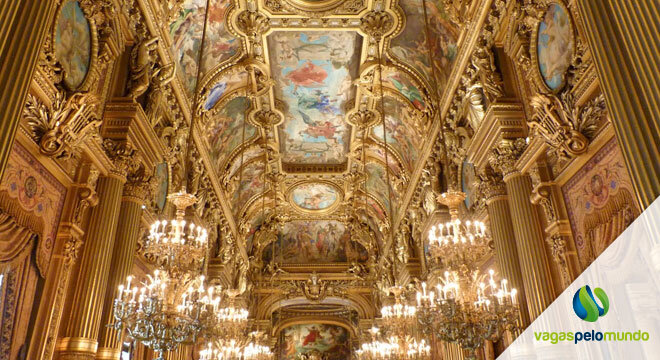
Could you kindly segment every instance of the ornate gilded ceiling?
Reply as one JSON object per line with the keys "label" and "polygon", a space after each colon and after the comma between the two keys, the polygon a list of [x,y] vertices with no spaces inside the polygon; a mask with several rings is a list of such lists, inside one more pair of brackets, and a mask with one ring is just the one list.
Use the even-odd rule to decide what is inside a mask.
{"label": "ornate gilded ceiling", "polygon": [[[196,134],[204,150],[201,155],[220,188],[219,199],[229,205],[225,207],[226,216],[236,225],[248,254],[266,260],[282,256],[291,263],[317,263],[363,261],[371,254],[376,254],[385,243],[380,231],[402,214],[401,206],[410,182],[432,140],[428,135],[438,112],[438,100],[445,87],[457,57],[458,26],[451,21],[440,0],[353,0],[349,1],[327,0],[209,0],[209,9],[206,0],[187,0],[169,27],[171,49],[177,64],[177,76],[197,114]],[[264,222],[277,222],[280,226],[277,244],[254,235]],[[371,240],[351,240],[350,221],[362,224],[372,233]],[[323,246],[306,239],[311,234],[330,235]],[[288,248],[308,249],[300,253],[282,255]],[[382,103],[379,95],[382,81]]]}

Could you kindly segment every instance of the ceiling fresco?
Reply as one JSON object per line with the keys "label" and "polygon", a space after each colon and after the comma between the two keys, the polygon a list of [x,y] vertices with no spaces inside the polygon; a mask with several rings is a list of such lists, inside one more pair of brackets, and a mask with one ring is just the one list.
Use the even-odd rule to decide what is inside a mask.
{"label": "ceiling fresco", "polygon": [[278,239],[264,250],[263,257],[265,262],[275,261],[284,264],[309,264],[316,263],[323,264],[332,263],[365,262],[368,257],[368,252],[363,246],[351,240],[350,230],[342,223],[334,220],[317,220],[313,221],[298,220],[285,223],[279,234]]}
{"label": "ceiling fresco", "polygon": [[239,147],[244,141],[252,139],[256,134],[256,128],[245,120],[250,108],[250,100],[245,97],[235,97],[216,109],[216,111],[211,112],[202,124],[202,133],[208,146],[210,157],[217,169],[222,169],[222,166],[229,155]]}
{"label": "ceiling fresco", "polygon": [[232,0],[209,0],[208,17],[206,10],[207,0],[186,0],[179,15],[171,22],[169,30],[172,43],[171,48],[176,60],[179,75],[187,92],[191,94],[195,91],[202,39],[204,31],[204,24],[206,20],[206,36],[204,53],[202,57],[202,75],[207,73],[218,65],[232,58],[239,53],[241,46],[241,40],[228,29],[227,15],[232,5]]}
{"label": "ceiling fresco", "polygon": [[[416,21],[406,21],[403,31],[390,42],[390,53],[400,61],[412,67],[421,78],[429,82],[429,86],[436,86],[440,92],[446,84],[457,54],[457,48],[458,30],[451,24],[440,0],[400,0],[399,5],[405,15],[405,19],[415,19]],[[425,25],[425,17],[428,22],[428,32]],[[429,58],[433,58],[433,70]]]}
{"label": "ceiling fresco", "polygon": [[340,200],[341,196],[339,189],[335,186],[327,183],[304,183],[296,186],[291,191],[291,201],[301,209],[309,211],[322,211],[332,207],[334,205]]}
{"label": "ceiling fresco", "polygon": [[350,136],[350,127],[345,120],[347,102],[355,96],[353,81],[357,76],[362,39],[357,32],[339,31],[326,32],[314,31],[281,31],[269,34],[268,41],[272,75],[275,82],[274,91],[276,98],[284,102],[286,106],[285,119],[279,130],[280,143],[283,162],[293,163],[336,164],[346,162]]}
{"label": "ceiling fresco", "polygon": [[[360,319],[375,318],[373,286],[389,258],[387,252],[400,245],[388,229],[402,223],[419,178],[434,139],[430,136],[438,121],[439,102],[457,60],[461,29],[451,21],[439,0],[183,0],[182,11],[170,21],[168,46],[178,74],[172,84],[177,97],[187,100],[193,120],[202,163],[210,170],[206,185],[213,188],[226,220],[221,229],[246,260],[254,301],[260,303],[257,318],[271,323],[280,359],[316,358],[334,360],[350,358],[351,330],[338,324],[357,324],[357,317],[341,321],[345,309],[360,313]],[[280,310],[293,305],[302,307],[293,323],[282,317]],[[218,250],[219,257],[238,270],[234,253]],[[318,312],[330,304],[336,308],[320,316]],[[370,16],[387,20],[370,22]],[[333,318],[333,325],[320,319]],[[360,116],[371,118],[359,123]]]}
{"label": "ceiling fresco", "polygon": [[322,324],[302,324],[298,325],[294,325],[283,330],[279,340],[281,344],[279,358],[283,360],[291,360],[303,358],[335,360],[342,360],[350,358],[351,353],[350,342],[350,334],[345,328],[336,325]]}
{"label": "ceiling fresco", "polygon": [[[376,139],[394,148],[402,160],[407,172],[412,172],[420,155],[421,147],[424,143],[424,138],[415,128],[405,123],[406,113],[408,110],[406,106],[392,97],[385,97],[383,100],[383,106],[385,114],[385,120],[386,128],[381,124],[373,128],[372,133]],[[387,136],[387,141],[384,141],[384,136]]]}

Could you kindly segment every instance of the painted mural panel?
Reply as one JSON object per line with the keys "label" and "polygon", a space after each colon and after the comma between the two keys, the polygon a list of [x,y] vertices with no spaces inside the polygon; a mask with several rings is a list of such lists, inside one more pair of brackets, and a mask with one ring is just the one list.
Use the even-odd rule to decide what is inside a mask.
{"label": "painted mural panel", "polygon": [[288,162],[315,164],[337,164],[345,162],[350,132],[350,127],[345,121],[345,102],[354,97],[355,89],[352,83],[357,74],[362,38],[356,32],[340,31],[321,32],[317,31],[274,32],[268,38],[272,76],[276,83],[275,96],[286,103],[287,107],[283,124],[279,126],[282,160]]}
{"label": "painted mural panel", "polygon": [[539,69],[544,80],[547,86],[554,91],[561,89],[564,84],[564,77],[569,67],[572,60],[574,47],[573,31],[569,13],[566,8],[556,3],[552,3],[549,7],[543,19],[539,24],[537,46],[537,53]]}
{"label": "painted mural panel", "polygon": [[407,112],[406,107],[396,100],[390,97],[385,97],[383,103],[385,114],[385,123],[387,127],[384,133],[383,126],[379,125],[373,128],[373,134],[378,140],[383,141],[386,132],[387,137],[387,144],[393,146],[401,157],[408,172],[412,172],[419,157],[419,149],[423,144],[424,140],[421,135],[416,132],[414,127],[407,125],[404,121]]}
{"label": "painted mural panel", "polygon": [[577,248],[580,261],[583,266],[587,266],[614,241],[621,232],[638,216],[639,212],[635,199],[633,187],[622,155],[614,138],[586,163],[567,183],[562,186],[562,190]]}
{"label": "painted mural panel", "polygon": [[241,153],[239,153],[235,156],[228,173],[227,176],[231,178],[236,175],[238,170],[242,164],[246,164],[257,157],[263,154],[263,150],[257,147],[252,147],[245,150]]}
{"label": "painted mural panel", "polygon": [[466,195],[465,204],[468,209],[475,203],[476,199],[476,176],[474,165],[465,159],[463,163],[461,171],[462,190]]}
{"label": "painted mural panel", "polygon": [[[397,37],[392,40],[390,47],[392,53],[400,60],[411,66],[427,79],[433,79],[433,72],[429,58],[428,43],[433,51],[433,56],[438,89],[442,89],[446,83],[457,55],[457,46],[458,30],[451,24],[440,0],[400,0],[399,5],[404,11],[406,18],[405,28]],[[428,20],[428,33],[430,38],[427,42],[425,23],[425,15],[424,6],[426,2],[426,16]]]}
{"label": "painted mural panel", "polygon": [[421,111],[425,109],[426,105],[421,91],[417,86],[410,78],[409,76],[400,71],[390,68],[383,71],[383,82],[385,86],[389,86],[399,91],[402,95],[408,99],[415,108]]}
{"label": "painted mural panel", "polygon": [[17,202],[23,211],[34,215],[43,220],[43,230],[37,251],[37,264],[42,276],[46,274],[55,240],[66,193],[66,188],[22,146],[15,144],[12,149],[0,186],[0,202],[7,202],[7,197]]}
{"label": "painted mural panel", "polygon": [[232,197],[233,211],[236,215],[243,208],[250,199],[264,190],[264,163],[261,161],[254,161],[254,162],[246,164],[241,173],[235,176],[242,178],[238,187],[239,188],[234,191]]}
{"label": "painted mural panel", "polygon": [[[377,199],[385,206],[387,212],[392,208],[390,205],[390,195],[388,192],[387,172],[384,166],[378,163],[371,162],[366,165],[367,178],[366,185],[368,194],[375,197]],[[398,196],[394,188],[391,188],[391,199],[396,204]],[[391,172],[389,176],[392,176]],[[395,211],[396,213],[396,206]]]}
{"label": "painted mural panel", "polygon": [[69,0],[64,3],[60,9],[58,17],[55,31],[54,52],[64,71],[64,83],[70,89],[77,89],[84,81],[90,68],[91,50],[91,33],[89,23],[85,17],[78,1]]}
{"label": "painted mural panel", "polygon": [[350,346],[350,335],[346,329],[340,326],[325,324],[303,324],[289,327],[282,330],[280,337],[280,359],[285,360],[291,360],[305,358],[329,360],[344,360],[349,359],[351,355]]}
{"label": "painted mural panel", "polygon": [[162,212],[167,202],[167,198],[169,186],[169,167],[167,162],[163,162],[156,165],[154,172],[154,176],[156,181],[156,190],[154,196],[154,201],[159,211]]}
{"label": "painted mural panel", "polygon": [[[179,15],[170,25],[170,36],[172,40],[172,51],[175,56],[181,78],[189,94],[193,92],[196,85],[199,56],[206,12],[206,0],[186,0]],[[239,51],[241,44],[226,28],[226,15],[231,5],[231,0],[210,0],[206,36],[206,40],[202,63],[202,73],[207,72],[216,65],[231,58]]]}
{"label": "painted mural panel", "polygon": [[292,191],[291,196],[292,201],[298,206],[304,209],[313,211],[318,210],[325,210],[332,206],[336,203],[340,196],[338,189],[331,185],[320,183],[306,183],[295,187]]}
{"label": "painted mural panel", "polygon": [[299,220],[286,223],[279,235],[275,245],[266,247],[263,257],[265,261],[270,261],[274,255],[274,260],[279,263],[291,264],[330,263],[341,263],[353,261],[366,261],[369,256],[365,248],[359,244],[350,240],[350,231],[340,222],[332,220],[323,220],[313,221]]}
{"label": "painted mural panel", "polygon": [[247,86],[248,74],[244,70],[239,72],[233,73],[221,77],[211,88],[204,104],[204,110],[211,110],[215,105],[224,95],[228,94],[237,89]]}
{"label": "painted mural panel", "polygon": [[[250,108],[250,101],[244,97],[238,97],[231,100],[217,113],[209,119],[207,123],[202,126],[203,133],[210,148],[209,152],[218,169],[221,169],[222,164],[228,155],[232,153],[242,142],[242,140],[248,140],[256,134],[256,128],[245,121],[247,113]],[[243,128],[245,128],[245,134],[243,134]]]}

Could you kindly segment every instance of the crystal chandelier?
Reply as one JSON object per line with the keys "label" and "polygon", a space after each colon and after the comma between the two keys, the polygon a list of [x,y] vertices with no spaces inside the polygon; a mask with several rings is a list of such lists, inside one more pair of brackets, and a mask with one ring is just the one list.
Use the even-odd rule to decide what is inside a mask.
{"label": "crystal chandelier", "polygon": [[230,342],[239,339],[244,336],[248,325],[248,317],[249,313],[247,309],[236,306],[236,297],[239,293],[234,290],[229,290],[226,292],[227,296],[226,305],[215,310],[214,315],[206,319],[206,333],[207,337],[223,342]]}
{"label": "crystal chandelier", "polygon": [[269,360],[274,358],[269,346],[265,345],[265,337],[263,333],[254,331],[246,336],[233,339],[211,341],[207,343],[207,347],[200,351],[200,360]]}
{"label": "crystal chandelier", "polygon": [[422,283],[416,295],[418,312],[418,320],[425,332],[436,334],[441,340],[458,344],[468,352],[468,358],[472,359],[476,358],[476,351],[488,340],[497,340],[505,331],[515,329],[518,316],[518,308],[515,289],[509,289],[507,279],[497,281],[493,269],[484,275],[478,267],[478,263],[490,252],[489,241],[484,224],[479,222],[461,221],[458,216],[460,203],[465,199],[465,193],[451,190],[439,196],[438,200],[449,207],[451,222],[433,227],[429,233],[429,244],[435,267],[429,273],[429,281],[435,284],[435,290],[429,290],[426,283]]}
{"label": "crystal chandelier", "polygon": [[464,266],[472,267],[485,257],[491,250],[489,246],[490,239],[486,233],[485,225],[481,222],[477,221],[461,221],[458,216],[458,210],[459,204],[465,200],[465,193],[453,190],[449,190],[438,197],[439,202],[449,207],[451,220],[444,224],[439,224],[431,228],[428,235],[429,243],[429,251],[435,263],[432,271],[438,268],[443,268],[458,269]]}
{"label": "crystal chandelier", "polygon": [[371,337],[371,341],[362,344],[360,348],[355,351],[356,356],[358,360],[418,360],[427,359],[430,354],[430,346],[423,338],[419,341],[410,335],[393,336],[383,339],[379,338],[380,330],[375,327],[369,330]]}
{"label": "crystal chandelier", "polygon": [[147,259],[159,268],[151,275],[147,276],[147,281],[138,286],[132,284],[133,277],[129,275],[125,285],[119,285],[118,295],[114,302],[113,314],[115,319],[114,328],[118,330],[125,329],[132,338],[153,349],[158,355],[157,359],[162,360],[165,351],[171,351],[183,342],[197,339],[198,334],[204,327],[203,320],[214,316],[220,304],[220,298],[213,287],[206,287],[205,278],[202,273],[207,244],[207,230],[183,220],[186,208],[195,202],[195,197],[182,191],[167,197],[176,207],[176,219],[169,222],[157,221],[153,224],[144,249]]}
{"label": "crystal chandelier", "polygon": [[392,336],[398,336],[403,337],[410,332],[410,329],[416,325],[416,312],[417,310],[415,306],[406,305],[401,302],[404,289],[400,286],[396,285],[390,288],[389,292],[393,294],[395,300],[394,304],[381,307],[381,315],[383,320],[387,325],[388,334]]}
{"label": "crystal chandelier", "polygon": [[436,291],[428,291],[426,283],[422,283],[422,288],[417,294],[417,301],[419,309],[419,320],[424,327],[434,332],[442,340],[458,344],[468,352],[468,358],[472,359],[476,358],[476,350],[482,346],[486,340],[498,340],[506,330],[514,330],[518,315],[518,310],[516,300],[516,289],[507,289],[507,283],[504,279],[497,283],[494,278],[494,270],[489,272],[490,277],[487,283],[483,281],[485,276],[459,277],[458,273],[447,271],[436,287]]}
{"label": "crystal chandelier", "polygon": [[192,223],[187,223],[185,219],[185,209],[197,202],[195,196],[184,191],[168,195],[168,199],[176,208],[176,218],[168,222],[168,220],[156,221],[151,225],[149,234],[145,242],[144,254],[149,260],[167,271],[173,277],[179,277],[186,274],[200,272],[206,255],[208,239],[207,230]]}

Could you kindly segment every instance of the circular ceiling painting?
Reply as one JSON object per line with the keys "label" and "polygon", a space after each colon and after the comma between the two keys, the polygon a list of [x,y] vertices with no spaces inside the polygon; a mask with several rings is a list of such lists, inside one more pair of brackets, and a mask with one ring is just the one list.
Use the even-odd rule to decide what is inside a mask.
{"label": "circular ceiling painting", "polygon": [[326,210],[334,206],[338,201],[341,195],[339,189],[333,185],[326,183],[304,183],[294,187],[290,194],[291,201],[298,207],[304,210],[313,211],[319,211]]}

